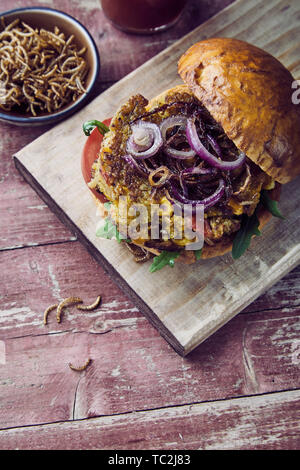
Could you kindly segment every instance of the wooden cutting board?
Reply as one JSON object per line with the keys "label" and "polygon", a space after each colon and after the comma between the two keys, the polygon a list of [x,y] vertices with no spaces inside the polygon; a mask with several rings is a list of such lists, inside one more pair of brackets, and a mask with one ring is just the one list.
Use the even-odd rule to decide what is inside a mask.
{"label": "wooden cutting board", "polygon": [[173,269],[167,267],[153,274],[149,273],[149,264],[136,264],[125,247],[117,242],[99,239],[95,235],[97,220],[95,207],[92,197],[83,180],[81,172],[81,155],[86,139],[82,132],[82,122],[92,119],[102,120],[113,115],[118,106],[132,94],[140,93],[149,98],[170,87],[182,82],[177,74],[177,61],[190,45],[202,39],[215,36],[239,38],[260,46],[277,57],[290,69],[296,79],[300,79],[300,2],[296,0],[289,1],[273,0],[239,0],[130,74],[98,97],[79,113],[49,131],[14,155],[16,166],[41,197],[60,218],[68,225],[90,252],[107,270],[179,354],[185,355],[232,318],[300,262],[300,178],[286,185],[283,190],[280,208],[287,218],[283,221],[273,218],[263,231],[263,236],[253,240],[250,248],[244,256],[235,262],[229,254],[217,259],[199,261],[190,267],[177,263]]}

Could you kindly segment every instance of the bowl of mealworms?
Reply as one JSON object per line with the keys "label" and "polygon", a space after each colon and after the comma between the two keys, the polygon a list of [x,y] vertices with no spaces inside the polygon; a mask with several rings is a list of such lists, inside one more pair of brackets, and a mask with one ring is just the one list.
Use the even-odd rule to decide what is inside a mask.
{"label": "bowl of mealworms", "polygon": [[76,19],[61,11],[43,7],[27,7],[0,13],[0,120],[11,124],[27,126],[50,124],[63,120],[83,107],[88,101],[95,86],[100,68],[100,60],[98,50],[92,37],[86,28]]}

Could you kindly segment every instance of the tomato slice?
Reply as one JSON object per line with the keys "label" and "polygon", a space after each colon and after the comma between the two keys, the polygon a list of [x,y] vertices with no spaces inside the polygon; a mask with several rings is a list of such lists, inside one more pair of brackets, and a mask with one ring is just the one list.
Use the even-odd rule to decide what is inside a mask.
{"label": "tomato slice", "polygon": [[[103,136],[96,127],[87,139],[83,149],[81,160],[81,169],[84,180],[87,185],[91,179],[91,174],[92,166],[97,157],[103,138]],[[103,202],[103,203],[107,201],[107,198],[101,193],[100,193],[94,189],[89,188],[96,198]],[[111,118],[103,121],[106,126],[110,126]]]}

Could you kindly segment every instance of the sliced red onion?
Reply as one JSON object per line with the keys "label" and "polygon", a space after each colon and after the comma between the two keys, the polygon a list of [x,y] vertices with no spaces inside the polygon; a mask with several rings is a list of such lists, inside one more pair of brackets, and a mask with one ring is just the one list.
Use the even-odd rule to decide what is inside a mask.
{"label": "sliced red onion", "polygon": [[197,133],[195,122],[192,118],[188,118],[187,122],[186,131],[187,138],[190,145],[201,158],[206,161],[212,166],[221,170],[233,170],[238,168],[245,162],[246,156],[242,151],[238,158],[234,161],[224,161],[219,159],[210,153],[201,142],[199,137]]}
{"label": "sliced red onion", "polygon": [[196,153],[194,150],[190,149],[185,151],[183,150],[178,150],[167,145],[165,145],[164,148],[164,152],[169,156],[175,158],[184,160],[185,159],[189,159],[195,157]]}
{"label": "sliced red onion", "polygon": [[[170,177],[170,173],[169,169],[165,166],[162,166],[154,170],[149,174],[148,179],[151,186],[158,187],[164,186],[166,182]],[[154,182],[154,177],[158,178],[158,180]]]}
{"label": "sliced red onion", "polygon": [[150,173],[146,167],[141,167],[141,164],[134,159],[131,155],[123,155],[122,157],[131,167],[139,172],[142,176],[146,176]]}
{"label": "sliced red onion", "polygon": [[217,169],[215,168],[209,168],[193,167],[189,167],[191,168],[187,168],[181,171],[182,176],[187,176],[196,174],[203,175],[213,175],[217,173]]}
{"label": "sliced red onion", "polygon": [[[180,172],[179,177],[180,184],[183,191],[183,193],[184,197],[188,197],[188,187],[185,178],[191,175],[196,175],[194,174],[203,175],[212,175],[212,176],[218,172],[215,168],[205,168],[195,167],[191,167],[185,169]],[[197,180],[193,183],[189,182],[189,186],[191,184],[198,184]]]}
{"label": "sliced red onion", "polygon": [[200,204],[204,205],[204,208],[207,209],[211,207],[217,203],[222,197],[224,193],[225,189],[225,183],[222,177],[219,181],[219,185],[216,191],[211,195],[204,199],[200,200],[192,200],[180,194],[176,188],[172,185],[171,186],[171,195],[174,196],[175,201],[173,202],[177,202],[185,204],[190,204],[193,206],[199,205]]}
{"label": "sliced red onion", "polygon": [[153,145],[154,141],[154,134],[152,130],[150,129],[145,129],[141,127],[137,127],[137,128],[133,130],[133,132],[129,138],[128,143],[129,141],[129,145],[134,151],[139,152],[145,151],[147,150]]}
{"label": "sliced red onion", "polygon": [[166,142],[166,138],[167,132],[170,128],[172,128],[176,126],[184,126],[182,127],[186,128],[187,121],[187,118],[188,117],[176,115],[178,116],[172,116],[163,120],[160,125],[160,129],[164,142]]}
{"label": "sliced red onion", "polygon": [[183,193],[183,196],[186,198],[188,198],[188,187],[184,179],[183,173],[182,171],[179,175],[179,179],[180,185],[182,189]]}
{"label": "sliced red onion", "polygon": [[167,144],[167,131],[172,128],[177,126],[182,127],[186,130],[187,117],[183,116],[172,116],[167,118],[162,121],[160,125],[160,129],[164,143],[164,152],[169,156],[179,159],[186,159],[193,158],[197,153],[191,148],[187,150],[178,150],[174,148]]}
{"label": "sliced red onion", "polygon": [[222,152],[220,147],[217,141],[211,135],[207,134],[207,137],[210,142],[211,145],[218,156],[218,157],[222,158]]}
{"label": "sliced red onion", "polygon": [[[140,121],[131,126],[132,132],[132,136],[128,139],[126,149],[129,154],[137,159],[143,159],[148,158],[156,154],[163,144],[163,139],[159,127],[154,123],[144,121]],[[149,141],[150,147],[145,150],[137,150],[138,144],[135,142],[134,137],[135,132],[142,129],[148,131]]]}

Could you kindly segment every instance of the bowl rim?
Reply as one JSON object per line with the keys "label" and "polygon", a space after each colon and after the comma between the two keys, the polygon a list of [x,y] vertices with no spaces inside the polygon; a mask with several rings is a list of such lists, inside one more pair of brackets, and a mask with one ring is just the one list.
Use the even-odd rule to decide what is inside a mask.
{"label": "bowl rim", "polygon": [[10,115],[8,113],[0,112],[0,120],[10,123],[23,123],[30,124],[47,123],[47,124],[67,116],[84,105],[95,86],[100,69],[100,57],[98,49],[94,39],[93,38],[86,27],[78,20],[74,17],[60,10],[52,8],[40,6],[33,6],[31,7],[23,7],[5,11],[0,13],[0,17],[4,17],[8,15],[30,11],[37,11],[48,12],[51,14],[67,18],[67,21],[75,23],[76,25],[86,36],[91,45],[91,48],[95,62],[95,69],[86,93],[79,98],[65,109],[56,113],[51,114],[38,117],[30,116],[26,117]]}

